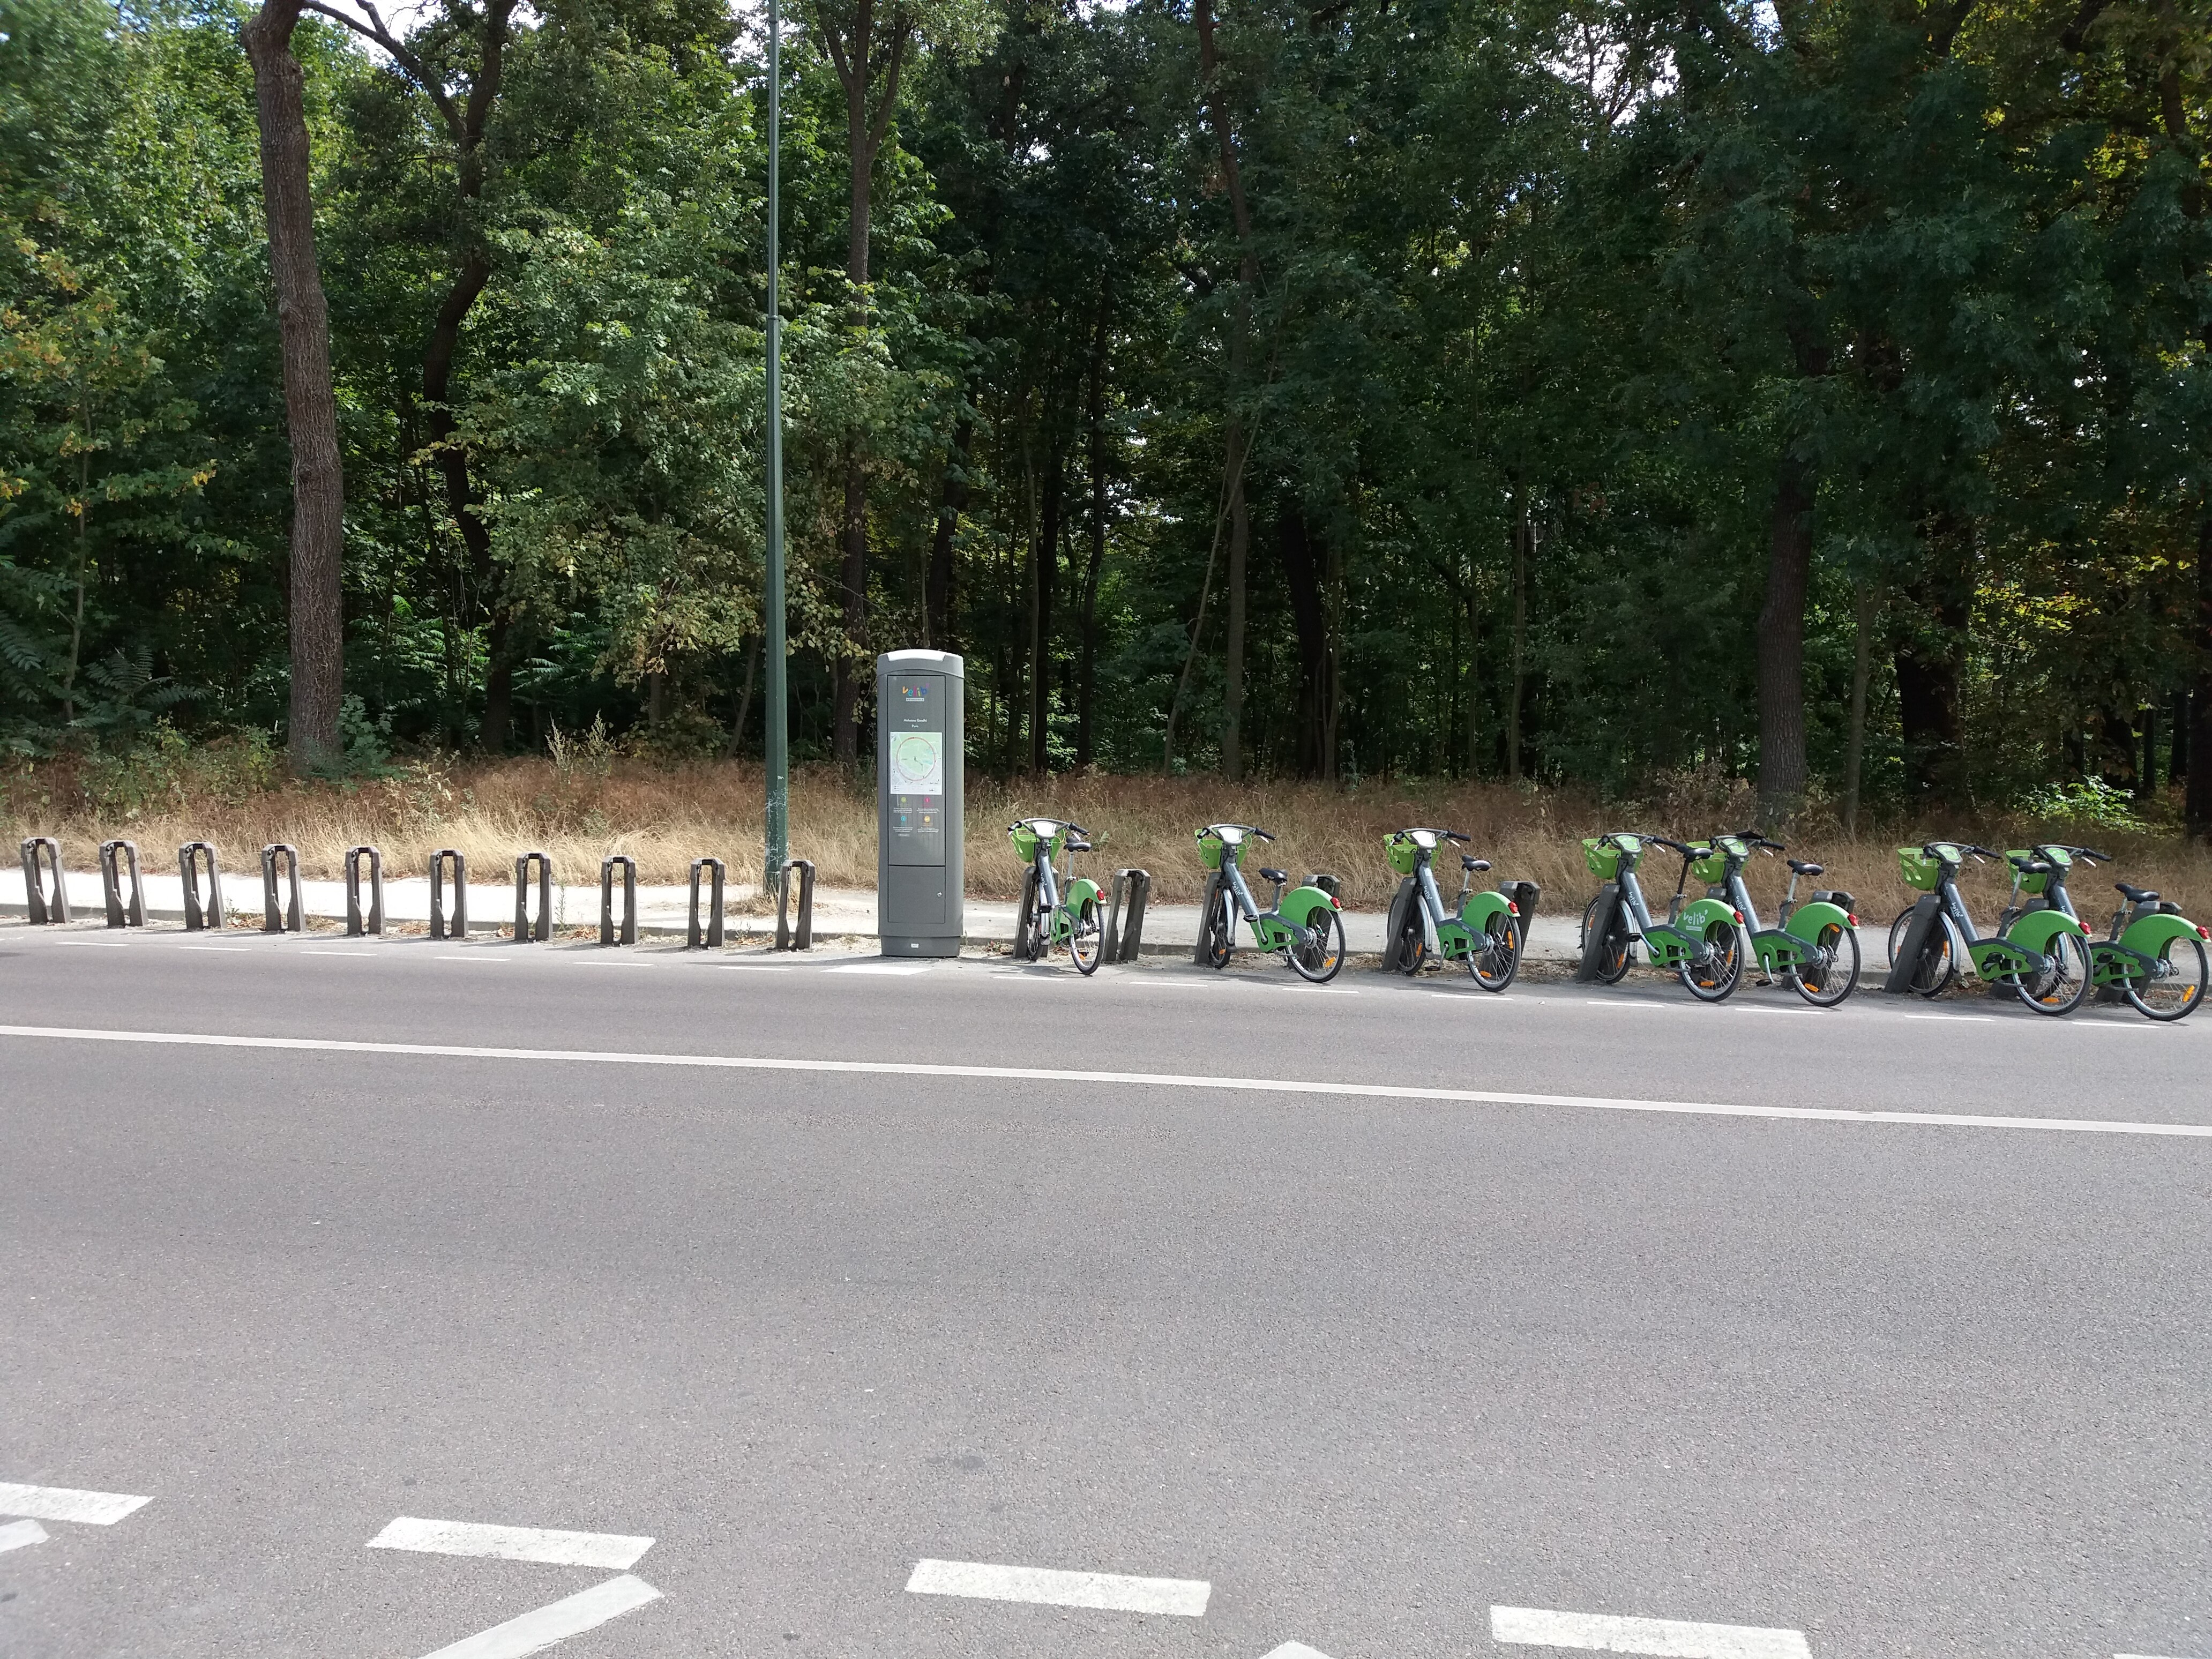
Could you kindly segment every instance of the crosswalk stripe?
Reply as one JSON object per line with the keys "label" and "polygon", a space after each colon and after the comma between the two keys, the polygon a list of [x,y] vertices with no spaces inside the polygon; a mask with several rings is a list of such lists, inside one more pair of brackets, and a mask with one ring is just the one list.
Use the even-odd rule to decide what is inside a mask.
{"label": "crosswalk stripe", "polygon": [[659,1599],[662,1593],[637,1577],[625,1574],[436,1650],[423,1659],[520,1659]]}
{"label": "crosswalk stripe", "polygon": [[1492,1637],[1497,1642],[1650,1656],[1662,1659],[1810,1659],[1808,1645],[1802,1631],[1494,1606],[1491,1609]]}
{"label": "crosswalk stripe", "polygon": [[1027,1602],[1094,1609],[1202,1617],[1210,1597],[1211,1583],[977,1563],[925,1559],[918,1562],[905,1589],[910,1593]]}
{"label": "crosswalk stripe", "polygon": [[399,1516],[392,1521],[367,1547],[448,1555],[574,1565],[624,1571],[634,1565],[654,1544],[653,1538]]}
{"label": "crosswalk stripe", "polygon": [[0,1483],[0,1516],[23,1516],[41,1520],[99,1525],[113,1525],[153,1500],[150,1497],[74,1489]]}

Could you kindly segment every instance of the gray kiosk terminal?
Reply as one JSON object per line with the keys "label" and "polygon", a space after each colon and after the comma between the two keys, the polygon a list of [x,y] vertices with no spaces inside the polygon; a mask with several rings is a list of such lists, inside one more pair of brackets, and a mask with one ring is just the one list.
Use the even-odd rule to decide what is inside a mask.
{"label": "gray kiosk terminal", "polygon": [[881,952],[887,957],[951,957],[958,955],[963,928],[963,854],[964,663],[958,655],[925,650],[906,650],[879,655],[877,666],[879,824],[878,913]]}

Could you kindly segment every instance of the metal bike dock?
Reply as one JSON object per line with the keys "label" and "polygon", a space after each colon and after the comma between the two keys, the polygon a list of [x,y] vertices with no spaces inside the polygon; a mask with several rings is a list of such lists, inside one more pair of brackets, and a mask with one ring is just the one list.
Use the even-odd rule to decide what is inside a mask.
{"label": "metal bike dock", "polygon": [[[22,841],[21,852],[26,889],[27,920],[31,925],[62,924],[70,921],[67,895],[59,842],[54,837],[32,837]],[[46,888],[50,873],[52,888],[50,896]]]}
{"label": "metal bike dock", "polygon": [[[456,849],[447,848],[434,852],[430,864],[429,938],[434,940],[465,939],[467,929],[467,867],[465,855]],[[446,914],[443,902],[444,873],[449,864],[452,872],[453,905],[450,920]]]}
{"label": "metal bike dock", "polygon": [[[145,911],[137,850],[133,842],[118,839],[103,842],[99,853],[107,927],[145,927]],[[127,864],[131,890],[126,904],[121,888],[121,870]]]}
{"label": "metal bike dock", "polygon": [[[1881,990],[1889,994],[1915,994],[1913,978],[1917,963],[1932,933],[1940,933],[1945,926],[1942,893],[1925,893],[1915,902],[1901,947],[1897,952]],[[2000,987],[2003,994],[2011,995],[2010,987]]]}
{"label": "metal bike dock", "polygon": [[[185,931],[222,930],[226,924],[226,913],[222,896],[219,866],[216,847],[209,842],[198,841],[185,843],[178,849]],[[204,901],[199,879],[204,869],[206,889]]]}
{"label": "metal bike dock", "polygon": [[[686,949],[720,949],[725,939],[725,893],[726,869],[723,860],[707,855],[692,860],[690,866],[690,896]],[[702,877],[711,872],[710,906],[702,936],[701,908]]]}
{"label": "metal bike dock", "polygon": [[[1212,967],[1212,963],[1208,947],[1208,919],[1213,915],[1215,903],[1224,885],[1219,871],[1210,871],[1206,877],[1200,902],[1198,935],[1194,947],[1193,960],[1195,965]],[[1231,924],[1233,931],[1237,921],[1232,915]]]}
{"label": "metal bike dock", "polygon": [[[793,860],[787,862],[780,876],[775,951],[805,951],[812,948],[812,907],[815,867],[811,860]],[[789,915],[793,872],[797,872],[799,890],[795,932]]]}
{"label": "metal bike dock", "polygon": [[[531,850],[520,854],[515,860],[515,912],[514,938],[515,942],[545,941],[550,939],[552,902],[552,875],[550,856],[542,850]],[[529,913],[529,885],[533,867],[538,890],[538,913],[533,923]]]}
{"label": "metal bike dock", "polygon": [[[635,945],[637,936],[637,867],[634,856],[615,853],[603,859],[600,881],[601,895],[599,942],[601,946]],[[623,911],[619,933],[615,923],[613,902],[615,871],[618,866],[623,872]]]}
{"label": "metal bike dock", "polygon": [[1127,963],[1138,960],[1150,892],[1152,878],[1146,870],[1133,867],[1117,870],[1114,874],[1102,947],[1103,960],[1109,963]]}
{"label": "metal bike dock", "polygon": [[[344,856],[346,894],[346,933],[349,937],[383,936],[385,925],[380,851],[372,845],[348,848]],[[370,901],[365,915],[362,903],[362,867],[366,864]]]}
{"label": "metal bike dock", "polygon": [[[277,843],[264,846],[261,852],[264,902],[264,933],[301,933],[305,931],[298,851],[291,844]],[[280,907],[279,863],[283,865],[289,881],[289,894]]]}

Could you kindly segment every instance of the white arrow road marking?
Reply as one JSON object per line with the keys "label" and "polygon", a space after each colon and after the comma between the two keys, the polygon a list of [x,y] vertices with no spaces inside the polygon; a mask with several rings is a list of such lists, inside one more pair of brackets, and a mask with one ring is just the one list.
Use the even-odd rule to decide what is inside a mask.
{"label": "white arrow road marking", "polygon": [[1271,1651],[1264,1659],[1329,1659],[1328,1656],[1311,1647],[1299,1642],[1289,1642]]}
{"label": "white arrow road marking", "polygon": [[1147,1577],[925,1559],[918,1562],[905,1588],[908,1593],[969,1597],[1097,1609],[1200,1617],[1204,1614],[1211,1594],[1210,1582]]}
{"label": "white arrow road marking", "polygon": [[367,1547],[452,1555],[585,1566],[626,1571],[655,1543],[653,1538],[417,1518],[401,1516],[389,1523]]}
{"label": "white arrow road marking", "polygon": [[0,1516],[26,1516],[41,1520],[112,1526],[152,1501],[151,1497],[0,1482]]}
{"label": "white arrow road marking", "polygon": [[0,1526],[0,1553],[46,1541],[49,1535],[35,1519],[24,1519]]}
{"label": "white arrow road marking", "polygon": [[659,1599],[662,1593],[634,1576],[624,1574],[584,1591],[525,1614],[425,1656],[425,1659],[520,1659]]}
{"label": "white arrow road marking", "polygon": [[1805,1636],[1799,1631],[1493,1606],[1491,1609],[1492,1637],[1497,1642],[1654,1656],[1665,1659],[1811,1659]]}

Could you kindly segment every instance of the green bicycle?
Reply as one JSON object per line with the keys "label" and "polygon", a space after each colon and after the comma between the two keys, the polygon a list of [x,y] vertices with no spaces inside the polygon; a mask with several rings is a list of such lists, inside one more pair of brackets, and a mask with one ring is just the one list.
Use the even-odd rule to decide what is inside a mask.
{"label": "green bicycle", "polygon": [[1924,894],[1892,924],[1889,954],[1893,974],[1887,988],[1935,998],[1958,981],[1964,963],[1979,978],[2014,994],[2031,1010],[2058,1017],[2080,1006],[2091,982],[2091,960],[2086,934],[2077,920],[2060,910],[2048,908],[2023,915],[2000,933],[1978,934],[1956,884],[1966,857],[1993,860],[2002,856],[1987,848],[1963,843],[1935,842],[1897,849],[1900,872],[1906,883]]}
{"label": "green bicycle", "polygon": [[1708,884],[1708,897],[1726,901],[1742,919],[1759,968],[1770,985],[1780,975],[1809,1003],[1818,1006],[1838,1006],[1855,990],[1862,969],[1855,901],[1850,894],[1820,889],[1802,907],[1794,901],[1799,880],[1824,874],[1821,864],[1789,858],[1791,878],[1773,928],[1764,927],[1741,873],[1753,850],[1786,854],[1786,847],[1749,829],[1714,837],[1710,842],[1692,844],[1702,855],[1690,865],[1689,874]]}
{"label": "green bicycle", "polygon": [[1328,982],[1340,971],[1346,956],[1345,935],[1337,898],[1319,884],[1305,884],[1285,894],[1289,877],[1279,869],[1262,868],[1257,872],[1275,885],[1269,909],[1261,912],[1243,878],[1239,860],[1248,836],[1272,842],[1275,836],[1255,826],[1216,823],[1194,832],[1203,860],[1215,875],[1209,879],[1199,945],[1199,959],[1217,969],[1226,968],[1234,952],[1236,924],[1240,918],[1249,926],[1256,947],[1284,955],[1299,976],[1316,984]]}
{"label": "green bicycle", "polygon": [[[2121,882],[2113,884],[2121,898],[2105,939],[2090,939],[2091,985],[2122,998],[2150,1019],[2168,1023],[2186,1018],[2203,1001],[2212,975],[2206,944],[2212,931],[2184,917],[2178,904],[2162,900],[2157,892]],[[2080,921],[2066,886],[2067,873],[2076,859],[2087,865],[2112,862],[2110,855],[2086,847],[2048,842],[2005,854],[2013,872],[2014,890],[1997,931],[2008,936],[2021,921],[2042,910],[2055,910]]]}
{"label": "green bicycle", "polygon": [[[1738,940],[1744,918],[1730,905],[1710,896],[1681,905],[1682,886],[1698,853],[1686,844],[1650,834],[1616,832],[1583,840],[1586,866],[1605,884],[1583,913],[1581,977],[1612,985],[1626,976],[1639,943],[1649,951],[1653,967],[1674,971],[1683,986],[1701,1000],[1717,1003],[1731,995],[1741,980],[1742,959]],[[1653,922],[1636,871],[1647,844],[1666,847],[1682,855],[1683,874],[1668,922]]]}
{"label": "green bicycle", "polygon": [[[1017,927],[1013,956],[1021,961],[1041,962],[1053,947],[1065,945],[1080,975],[1093,975],[1102,959],[1103,928],[1098,883],[1073,875],[1073,854],[1092,850],[1088,831],[1077,824],[1042,817],[1019,819],[1007,830],[1016,852],[1029,865]],[[1063,890],[1054,860],[1066,854],[1068,876]]]}
{"label": "green bicycle", "polygon": [[1383,837],[1390,868],[1407,879],[1392,909],[1392,950],[1387,963],[1409,976],[1419,972],[1431,945],[1443,961],[1465,961],[1476,984],[1487,991],[1502,992],[1512,983],[1520,964],[1524,924],[1517,902],[1498,889],[1470,894],[1473,875],[1491,869],[1488,861],[1462,854],[1462,883],[1451,912],[1447,913],[1433,874],[1432,860],[1440,842],[1468,843],[1468,836],[1448,830],[1410,827]]}

